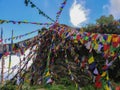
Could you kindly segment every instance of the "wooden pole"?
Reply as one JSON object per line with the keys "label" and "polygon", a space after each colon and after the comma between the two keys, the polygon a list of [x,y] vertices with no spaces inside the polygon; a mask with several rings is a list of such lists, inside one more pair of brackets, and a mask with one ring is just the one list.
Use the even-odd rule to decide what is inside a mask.
{"label": "wooden pole", "polygon": [[12,31],[11,39],[11,43],[10,47],[11,49],[9,57],[9,61],[8,74],[8,80],[9,78],[9,71],[10,73],[9,69],[10,71],[11,61],[12,50],[13,42],[13,29]]}
{"label": "wooden pole", "polygon": [[3,28],[1,28],[1,39],[3,39]]}
{"label": "wooden pole", "polygon": [[[2,60],[1,64],[2,68],[1,73],[1,84],[4,84],[4,58],[2,56]],[[1,28],[1,40],[3,40],[3,28]],[[1,42],[2,46],[2,50],[1,52],[3,55],[3,42]]]}
{"label": "wooden pole", "polygon": [[4,84],[4,58],[2,56],[2,64],[1,77],[1,83]]}
{"label": "wooden pole", "polygon": [[19,57],[20,62],[19,69],[19,73],[21,79],[21,58]]}

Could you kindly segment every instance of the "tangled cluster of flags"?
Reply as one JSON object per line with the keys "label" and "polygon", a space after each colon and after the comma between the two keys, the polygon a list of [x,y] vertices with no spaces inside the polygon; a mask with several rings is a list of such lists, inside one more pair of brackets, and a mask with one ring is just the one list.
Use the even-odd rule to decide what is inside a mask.
{"label": "tangled cluster of flags", "polygon": [[[101,80],[102,78],[106,78],[106,82],[105,87],[108,88],[110,87],[110,82],[108,72],[109,67],[111,66],[118,56],[120,59],[120,36],[116,34],[105,34],[95,33],[85,32],[79,31],[73,28],[71,29],[67,27],[57,25],[59,26],[54,26],[49,29],[56,33],[64,40],[70,40],[77,44],[80,44],[77,42],[79,42],[83,45],[88,49],[90,54],[87,60],[81,62],[82,66],[84,66],[83,64],[87,63],[89,64],[89,68],[95,76],[95,85],[97,88],[101,88],[103,83]],[[13,44],[12,49],[13,53],[17,55],[23,55],[28,48],[33,47],[33,46],[38,44],[38,42],[41,42],[39,37],[40,36],[37,36],[32,39],[27,40],[17,43]],[[96,60],[95,60],[93,55],[92,50],[94,50],[98,53],[102,53],[101,54],[103,58],[104,56],[105,62],[102,68],[102,72],[100,75],[100,73],[96,65],[97,65]],[[9,44],[6,44],[2,47],[4,47],[4,52],[3,56],[6,57],[8,54],[9,56],[9,52],[11,49],[9,48]],[[48,55],[47,62],[47,67],[48,69],[49,68],[50,60],[50,56],[51,50]],[[50,72],[47,68],[46,74],[45,75],[46,77],[50,76]],[[49,46],[53,48],[59,49],[59,44],[56,46]],[[49,32],[50,31],[45,31],[41,34],[45,35],[45,32]],[[70,61],[66,59],[66,63],[68,63]],[[72,73],[70,69],[69,72],[72,76]],[[110,62],[109,60],[112,56],[112,60]],[[58,38],[54,36],[53,39],[54,40],[54,38]],[[11,68],[13,69],[17,68],[15,67]],[[46,81],[47,82],[49,82],[47,81],[51,79],[50,78]],[[33,32],[35,32],[34,30]],[[52,42],[54,43],[54,41]]]}
{"label": "tangled cluster of flags", "polygon": [[[88,49],[90,53],[89,57],[87,61],[89,65],[90,69],[94,69],[93,72],[93,73],[98,75],[96,76],[96,80],[95,84],[97,88],[101,87],[101,83],[100,80],[102,77],[106,77],[107,82],[108,82],[106,87],[107,89],[110,85],[108,84],[110,83],[109,80],[108,73],[107,71],[109,68],[113,63],[116,59],[118,56],[120,60],[120,35],[114,34],[105,34],[95,33],[85,32],[74,30],[70,30],[64,27],[58,27],[58,31],[57,31],[60,36],[65,39],[73,40],[76,43],[80,42],[79,41],[84,45],[85,45],[87,49]],[[100,76],[100,74],[99,71],[97,69],[95,60],[92,53],[92,50],[94,50],[98,53],[101,53],[102,57],[105,57],[103,58],[107,61],[105,61],[105,66],[104,64],[102,68],[103,72]],[[107,59],[112,58],[112,60],[110,61]],[[84,61],[83,64],[85,63]]]}

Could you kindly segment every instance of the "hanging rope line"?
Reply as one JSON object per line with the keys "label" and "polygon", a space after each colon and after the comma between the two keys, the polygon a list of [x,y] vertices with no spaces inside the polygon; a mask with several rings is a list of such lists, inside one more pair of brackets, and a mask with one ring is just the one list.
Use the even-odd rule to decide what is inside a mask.
{"label": "hanging rope line", "polygon": [[25,3],[27,7],[29,3],[31,6],[31,8],[36,8],[38,10],[39,14],[43,15],[45,17],[53,22],[56,22],[46,14],[41,10],[30,0],[25,0]]}
{"label": "hanging rope line", "polygon": [[[37,48],[36,49],[37,45],[31,46],[31,48],[29,54],[25,57],[18,64],[15,65],[13,67],[9,68],[9,71],[12,71],[4,79],[7,79],[9,75],[9,76],[12,75],[15,69],[18,69],[21,62],[21,66],[22,68],[20,69],[20,71],[19,70],[17,70],[17,74],[15,76],[20,73],[20,71],[25,71],[23,70],[24,68],[27,67],[29,61],[33,60],[33,57],[35,57],[36,56],[36,52],[35,52],[37,50]],[[7,73],[8,71],[4,72],[4,74]],[[34,47],[36,47],[34,48]],[[22,67],[23,66],[23,67]]]}
{"label": "hanging rope line", "polygon": [[39,31],[40,30],[35,30],[30,32],[29,32],[22,35],[15,36],[12,38],[8,38],[4,39],[4,42],[10,41],[11,40],[20,39],[24,37],[34,33]]}
{"label": "hanging rope line", "polygon": [[64,0],[63,3],[62,2],[58,12],[55,14],[57,14],[56,17],[56,22],[57,22],[64,8],[66,4],[67,0]]}
{"label": "hanging rope line", "polygon": [[21,21],[8,20],[1,20],[0,18],[0,24],[7,23],[19,24],[23,23],[24,24],[28,24],[41,25],[52,25],[54,23],[44,23],[32,22],[28,22],[27,20]]}
{"label": "hanging rope line", "polygon": [[[30,54],[27,59],[26,62],[20,70],[21,71],[17,71],[16,75],[12,78],[14,78],[21,72],[24,70],[24,69],[28,64],[30,60],[32,60],[35,56],[36,58],[36,52],[31,53],[33,54],[28,53]],[[38,48],[34,49],[37,50],[37,49]]]}

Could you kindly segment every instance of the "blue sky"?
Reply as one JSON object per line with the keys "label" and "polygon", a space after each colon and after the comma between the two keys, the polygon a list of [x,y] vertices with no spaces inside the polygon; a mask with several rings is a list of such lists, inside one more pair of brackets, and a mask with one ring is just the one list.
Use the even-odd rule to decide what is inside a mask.
{"label": "blue sky", "polygon": [[[79,26],[85,25],[89,23],[95,23],[95,20],[98,18],[102,15],[106,15],[113,14],[115,18],[119,18],[120,14],[119,12],[120,12],[119,8],[120,4],[120,0],[68,0],[68,1],[63,11],[61,16],[60,17],[59,22],[62,23],[72,26],[81,27]],[[48,22],[52,22],[41,15],[39,15],[36,9],[29,7],[31,6],[26,7],[24,3],[24,0],[0,0],[0,19],[11,20],[16,20],[14,21],[21,20],[21,21],[25,20],[33,22],[43,22],[41,23]],[[4,38],[7,38],[11,36],[11,32],[12,28],[14,30],[14,34],[15,36],[23,34],[41,28],[41,26],[34,25],[28,24],[19,24],[21,25],[13,24],[5,24],[5,23],[0,25],[0,29],[2,27],[4,31]],[[32,1],[42,10],[49,16],[54,19],[55,19],[56,16],[56,12],[59,10],[60,4],[63,0],[30,0]],[[37,33],[30,35],[25,37],[25,38],[18,40],[14,41],[14,42],[23,40],[33,36],[37,34]],[[72,13],[73,12],[75,13]]]}

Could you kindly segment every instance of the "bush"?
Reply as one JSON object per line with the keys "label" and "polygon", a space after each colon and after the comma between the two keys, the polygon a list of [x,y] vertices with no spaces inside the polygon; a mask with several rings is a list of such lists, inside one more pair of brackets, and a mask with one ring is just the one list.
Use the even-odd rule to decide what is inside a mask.
{"label": "bush", "polygon": [[0,90],[16,90],[16,86],[14,85],[4,85],[6,86],[0,87]]}
{"label": "bush", "polygon": [[60,84],[62,84],[66,86],[69,86],[73,84],[73,82],[69,79],[66,77],[65,78],[61,78],[60,80]]}

